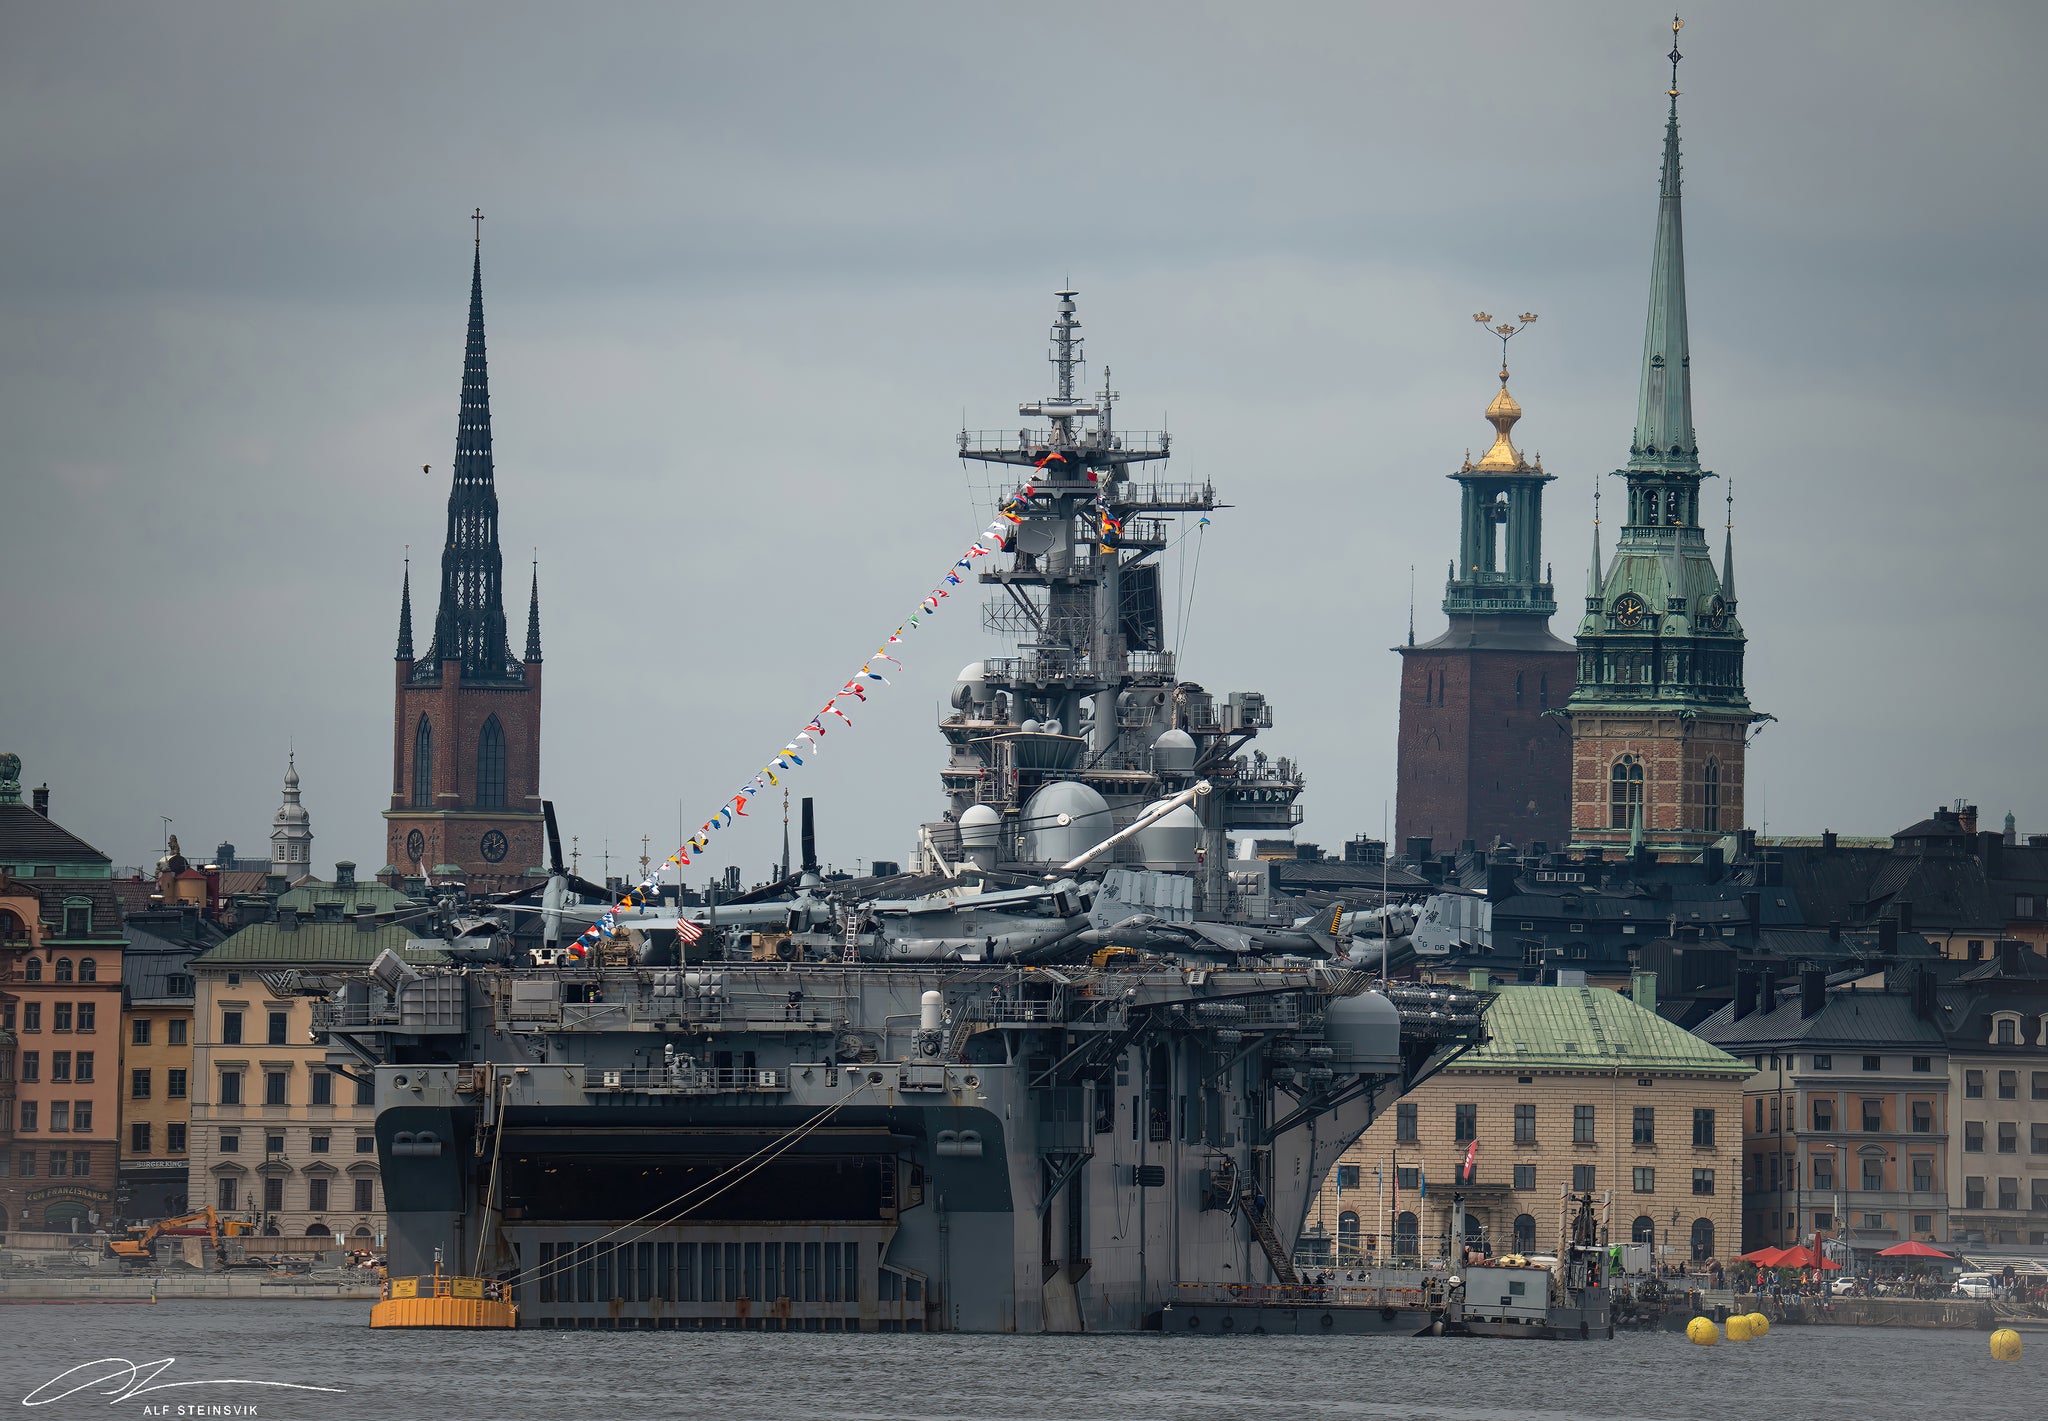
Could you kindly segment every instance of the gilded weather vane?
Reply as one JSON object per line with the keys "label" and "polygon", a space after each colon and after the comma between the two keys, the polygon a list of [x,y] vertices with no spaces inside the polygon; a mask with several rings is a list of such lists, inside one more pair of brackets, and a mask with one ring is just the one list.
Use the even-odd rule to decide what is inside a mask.
{"label": "gilded weather vane", "polygon": [[1674,101],[1680,92],[1677,88],[1677,73],[1678,65],[1682,57],[1677,44],[1678,33],[1684,26],[1684,21],[1675,14],[1672,23],[1672,30],[1674,38],[1673,47],[1669,54],[1672,70],[1669,95]]}
{"label": "gilded weather vane", "polygon": [[1522,313],[1512,322],[1505,321],[1497,326],[1489,325],[1494,319],[1490,313],[1482,311],[1472,315],[1475,322],[1489,328],[1489,334],[1499,339],[1502,346],[1502,366],[1498,376],[1504,387],[1509,379],[1507,357],[1507,342],[1538,319],[1537,313]]}

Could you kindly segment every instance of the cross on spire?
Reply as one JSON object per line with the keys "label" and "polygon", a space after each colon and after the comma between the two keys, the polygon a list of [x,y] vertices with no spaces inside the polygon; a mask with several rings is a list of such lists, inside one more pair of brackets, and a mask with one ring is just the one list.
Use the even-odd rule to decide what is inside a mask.
{"label": "cross on spire", "polygon": [[474,227],[474,243],[480,250],[481,221],[485,219],[479,207],[473,211],[472,216]]}

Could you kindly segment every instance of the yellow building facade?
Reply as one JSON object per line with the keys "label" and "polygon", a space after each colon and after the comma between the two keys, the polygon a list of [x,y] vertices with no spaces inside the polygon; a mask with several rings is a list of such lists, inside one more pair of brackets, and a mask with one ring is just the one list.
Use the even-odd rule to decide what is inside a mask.
{"label": "yellow building facade", "polygon": [[[1450,1257],[1462,1243],[1496,1254],[1558,1252],[1567,1191],[1596,1194],[1607,1242],[1651,1242],[1661,1263],[1725,1261],[1737,1252],[1742,1206],[1742,1099],[1749,1066],[1660,1017],[1650,1007],[1653,982],[1643,973],[1634,997],[1601,987],[1512,986],[1498,989],[1484,1017],[1489,1039],[1401,1098],[1343,1156],[1310,1204],[1305,1241],[1334,1265]],[[1463,1236],[1453,1232],[1458,1202],[1463,1211]]]}

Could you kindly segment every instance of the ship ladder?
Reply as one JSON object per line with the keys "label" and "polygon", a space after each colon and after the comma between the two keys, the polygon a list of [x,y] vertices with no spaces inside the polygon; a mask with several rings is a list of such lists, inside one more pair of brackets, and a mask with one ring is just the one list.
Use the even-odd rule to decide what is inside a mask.
{"label": "ship ladder", "polygon": [[1256,1194],[1251,1188],[1240,1191],[1239,1201],[1243,1212],[1268,1259],[1279,1282],[1290,1287],[1298,1285],[1298,1278],[1290,1258],[1282,1247],[1265,1212],[1258,1207]]}

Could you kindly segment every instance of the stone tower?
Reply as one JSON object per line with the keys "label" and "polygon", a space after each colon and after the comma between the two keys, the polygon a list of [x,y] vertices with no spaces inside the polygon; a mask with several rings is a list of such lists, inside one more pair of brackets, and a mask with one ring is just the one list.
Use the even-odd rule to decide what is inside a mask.
{"label": "stone tower", "polygon": [[1679,54],[1675,44],[1635,432],[1626,469],[1627,514],[1611,563],[1603,571],[1597,519],[1584,613],[1580,624],[1577,687],[1568,706],[1574,753],[1573,844],[1577,847],[1630,845],[1687,854],[1743,826],[1745,748],[1751,725],[1767,718],[1751,710],[1743,685],[1745,635],[1738,617],[1732,562],[1732,508],[1721,571],[1713,566],[1700,518],[1702,471],[1692,416],[1682,233],[1676,75]]}
{"label": "stone tower", "polygon": [[537,567],[534,574],[525,657],[512,655],[503,600],[482,302],[479,238],[475,254],[458,434],[433,638],[423,657],[414,657],[408,565],[404,580],[396,658],[393,787],[387,820],[387,881],[425,871],[436,877],[461,877],[473,888],[494,891],[524,886],[528,869],[543,864],[543,819],[539,791],[541,688]]}
{"label": "stone tower", "polygon": [[309,814],[301,803],[300,780],[295,767],[295,754],[288,755],[288,769],[284,778],[282,802],[273,817],[269,873],[292,882],[312,874],[311,861],[312,836]]}
{"label": "stone tower", "polygon": [[1461,493],[1459,556],[1450,569],[1443,605],[1450,626],[1432,641],[1395,648],[1402,658],[1396,823],[1397,843],[1424,836],[1439,850],[1470,839],[1483,849],[1499,841],[1525,848],[1536,841],[1560,847],[1570,827],[1571,763],[1569,733],[1552,711],[1561,709],[1572,691],[1576,657],[1549,629],[1556,602],[1541,555],[1543,489],[1553,477],[1515,448],[1510,433],[1523,412],[1506,387],[1505,327],[1501,388],[1485,411],[1495,436],[1485,455],[1450,475]]}

